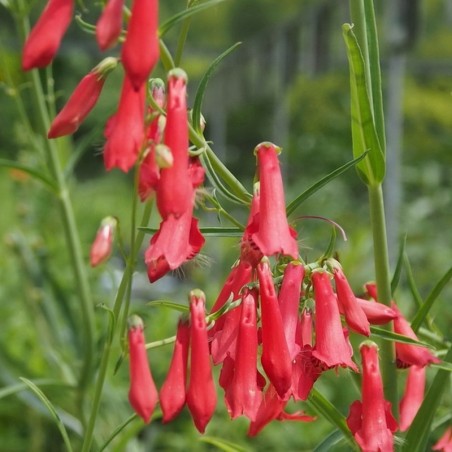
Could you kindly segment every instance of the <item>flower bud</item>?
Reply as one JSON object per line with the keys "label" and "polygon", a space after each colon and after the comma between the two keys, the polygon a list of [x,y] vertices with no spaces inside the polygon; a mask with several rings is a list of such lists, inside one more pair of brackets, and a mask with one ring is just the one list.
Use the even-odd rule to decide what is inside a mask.
{"label": "flower bud", "polygon": [[102,220],[101,224],[98,230],[94,241],[91,247],[90,254],[90,263],[93,268],[104,262],[108,259],[111,254],[114,234],[115,229],[117,224],[117,220],[113,217],[109,216]]}

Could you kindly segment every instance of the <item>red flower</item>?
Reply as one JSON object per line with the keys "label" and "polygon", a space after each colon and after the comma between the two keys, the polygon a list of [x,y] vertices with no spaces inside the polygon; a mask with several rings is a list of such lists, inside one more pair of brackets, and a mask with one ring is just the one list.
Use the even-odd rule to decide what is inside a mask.
{"label": "red flower", "polygon": [[138,91],[134,91],[130,81],[126,75],[124,80],[117,113],[108,120],[105,130],[105,135],[107,139],[104,149],[104,162],[107,170],[117,167],[126,172],[134,165],[136,161],[144,140],[144,111],[146,91],[144,86]]}
{"label": "red flower", "polygon": [[128,335],[130,362],[130,380],[129,401],[135,412],[147,423],[149,422],[159,397],[150,370],[143,331],[143,321],[137,316],[132,316],[129,322],[129,330]]}
{"label": "red flower", "polygon": [[205,240],[198,228],[198,220],[192,217],[191,211],[188,211],[177,219],[171,214],[166,220],[162,221],[158,232],[154,234],[150,241],[150,245],[145,253],[145,262],[148,268],[148,276],[151,282],[154,282],[166,274],[169,270],[174,270],[188,260],[192,259],[200,250],[204,244]]}
{"label": "red flower", "polygon": [[253,241],[251,236],[258,231],[259,223],[260,199],[260,192],[259,183],[254,184],[254,192],[251,204],[250,212],[247,224],[241,242],[240,261],[246,261],[254,267],[257,267],[263,256],[263,254]]}
{"label": "red flower", "polygon": [[404,395],[400,402],[400,430],[405,431],[409,428],[421,405],[423,400],[426,380],[426,371],[425,367],[410,366],[408,373]]}
{"label": "red flower", "polygon": [[132,6],[131,17],[128,26],[126,39],[122,48],[121,60],[135,90],[139,90],[147,80],[150,73],[158,61],[159,57],[158,18],[158,0],[134,0]]}
{"label": "red flower", "polygon": [[91,247],[90,254],[90,263],[92,267],[95,267],[107,260],[111,253],[112,249],[113,238],[114,232],[117,222],[116,218],[110,217],[106,217],[102,222],[100,227],[97,232],[95,239]]}
{"label": "red flower", "polygon": [[280,148],[269,142],[260,143],[255,149],[258,163],[260,186],[260,210],[258,226],[258,231],[252,235],[252,239],[264,255],[269,256],[277,254],[289,255],[294,259],[298,259],[298,248],[296,240],[296,232],[289,227],[286,214],[283,183],[278,158]]}
{"label": "red flower", "polygon": [[229,383],[225,389],[225,399],[228,411],[232,419],[233,419],[243,414],[253,421],[254,421],[262,399],[262,390],[257,385],[258,372],[256,367],[258,343],[256,317],[256,301],[257,295],[256,291],[250,291],[246,290],[242,297],[241,309],[235,309],[241,311],[236,348],[238,349],[233,362],[232,378],[229,379]]}
{"label": "red flower", "polygon": [[276,419],[282,421],[287,420],[307,422],[313,421],[317,418],[307,415],[301,411],[294,413],[288,413],[284,412],[284,408],[288,401],[281,400],[275,388],[271,384],[265,393],[257,414],[256,420],[251,422],[248,432],[248,436],[252,437],[257,435],[267,424]]}
{"label": "red flower", "polygon": [[370,327],[369,322],[362,308],[357,301],[355,296],[341,268],[337,265],[334,269],[334,277],[336,286],[336,290],[338,302],[344,313],[345,319],[350,328],[358,333],[366,336],[370,336]]}
{"label": "red flower", "polygon": [[157,193],[157,206],[162,218],[166,219],[169,215],[173,215],[177,218],[193,208],[194,200],[194,191],[193,182],[190,178],[189,170],[187,109],[186,104],[186,74],[180,69],[174,69],[169,73],[168,82],[167,117],[164,138],[164,144],[169,147],[173,156],[173,166],[161,170]]}
{"label": "red flower", "polygon": [[213,380],[211,367],[205,318],[205,295],[199,290],[193,290],[190,294],[190,317],[191,323],[190,327],[191,331],[190,381],[188,387],[186,401],[196,427],[202,433],[203,433],[215,410],[217,399],[216,392]]}
{"label": "red flower", "polygon": [[[375,325],[380,325],[385,324],[397,317],[396,312],[390,308],[390,307],[378,302],[370,301],[359,298],[356,298],[359,305],[364,312],[370,324]],[[341,304],[338,308],[342,309]]]}
{"label": "red flower", "polygon": [[310,309],[304,309],[300,319],[297,324],[296,336],[296,340],[297,344],[301,347],[308,345],[312,346],[312,314]]}
{"label": "red flower", "polygon": [[187,366],[190,336],[190,326],[181,319],[178,325],[175,345],[169,370],[166,378],[160,390],[160,404],[163,414],[163,422],[165,423],[174,419],[180,412],[185,404],[186,398],[186,386]]}
{"label": "red flower", "polygon": [[104,51],[113,46],[117,42],[122,30],[122,25],[124,0],[108,0],[96,25],[96,38],[100,49]]}
{"label": "red flower", "polygon": [[[399,367],[405,367],[413,365],[423,367],[431,363],[438,363],[441,361],[431,353],[426,347],[396,342],[395,344],[397,361]],[[394,301],[391,306],[392,308],[398,315],[394,320],[394,332],[408,337],[415,340],[419,340],[407,321],[403,316]]]}
{"label": "red flower", "polygon": [[95,105],[99,97],[107,75],[117,64],[116,58],[107,58],[97,66],[82,79],[75,89],[65,105],[54,119],[50,127],[48,134],[49,139],[71,134],[76,131]]}
{"label": "red flower", "polygon": [[74,5],[74,0],[49,0],[39,19],[31,31],[25,43],[22,58],[22,69],[29,70],[35,68],[42,68],[51,63],[59,47],[63,36],[71,21]]}
{"label": "red flower", "polygon": [[316,271],[312,273],[312,281],[314,289],[315,304],[316,310],[316,320],[315,325],[316,339],[315,346],[312,354],[330,368],[339,366],[344,367],[350,367],[353,371],[358,371],[357,367],[351,359],[353,352],[345,338],[341,323],[338,305],[330,281],[328,273],[321,271]]}
{"label": "red flower", "polygon": [[280,397],[284,397],[291,386],[292,376],[292,363],[284,332],[284,328],[277,298],[268,261],[265,258],[257,267],[259,283],[259,288],[261,303],[262,341],[262,353],[261,362],[266,374],[278,393]]}
{"label": "red flower", "polygon": [[397,430],[397,423],[392,416],[389,402],[385,401],[384,397],[382,380],[379,367],[378,356],[378,349],[375,343],[367,341],[362,344],[360,348],[362,359],[363,372],[362,383],[362,401],[356,401],[351,405],[347,423],[357,442],[363,452],[388,452],[393,450],[393,432]]}
{"label": "red flower", "polygon": [[452,452],[452,427],[448,427],[442,436],[432,448],[432,450],[437,451],[448,452]]}
{"label": "red flower", "polygon": [[302,283],[304,276],[304,267],[300,262],[296,261],[290,263],[286,266],[280,291],[278,297],[281,316],[284,327],[284,331],[289,352],[291,359],[294,359],[301,347],[296,342],[296,336],[298,321],[298,312]]}

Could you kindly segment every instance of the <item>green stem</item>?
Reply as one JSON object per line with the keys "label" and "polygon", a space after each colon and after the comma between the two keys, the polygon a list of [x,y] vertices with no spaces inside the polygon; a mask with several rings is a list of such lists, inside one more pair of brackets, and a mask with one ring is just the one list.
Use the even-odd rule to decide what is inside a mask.
{"label": "green stem", "polygon": [[[386,229],[382,185],[368,186],[370,209],[370,216],[373,236],[375,271],[379,302],[389,306],[392,298],[391,293],[390,275]],[[393,413],[397,418],[398,413],[397,380],[395,361],[395,347],[393,342],[383,341],[381,344],[381,355],[384,387],[387,400],[391,402]],[[385,328],[392,331],[392,324],[388,324]]]}

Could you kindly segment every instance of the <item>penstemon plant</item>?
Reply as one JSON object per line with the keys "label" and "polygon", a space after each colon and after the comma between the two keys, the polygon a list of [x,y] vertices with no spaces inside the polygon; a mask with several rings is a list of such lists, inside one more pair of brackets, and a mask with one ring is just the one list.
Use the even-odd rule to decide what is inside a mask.
{"label": "penstemon plant", "polygon": [[[112,51],[82,78],[59,112],[55,113],[51,66],[74,15],[74,0],[49,0],[31,28],[28,19],[30,5],[26,0],[4,1],[23,41],[22,64],[28,83],[22,92],[8,80],[29,141],[41,161],[35,165],[2,159],[0,165],[42,182],[59,206],[76,297],[57,292],[55,300],[41,300],[44,315],[36,318],[44,349],[44,378],[29,374],[24,364],[0,391],[0,397],[33,395],[33,410],[52,419],[62,439],[55,450],[125,450],[134,441],[151,451],[152,439],[146,437],[147,425],[168,429],[189,413],[193,422],[160,450],[203,450],[202,442],[223,451],[258,450],[254,437],[274,421],[329,422],[331,426],[314,450],[423,451],[443,434],[433,449],[447,451],[452,447],[450,414],[440,418],[442,398],[447,388],[451,363],[451,346],[428,313],[452,275],[450,269],[420,304],[410,323],[393,297],[403,266],[411,278],[403,246],[392,278],[389,264],[382,185],[385,177],[385,137],[378,41],[372,0],[351,0],[351,24],[344,24],[342,29],[350,70],[352,160],[315,183],[288,204],[280,164],[281,147],[266,140],[255,146],[254,188],[247,190],[215,152],[215,146],[206,138],[202,104],[208,82],[218,65],[238,46],[231,47],[210,64],[192,101],[187,94],[189,78],[181,63],[192,15],[222,2],[218,0],[188,1],[187,8],[162,23],[157,0],[110,0],[79,8],[98,17],[95,23],[78,15],[75,22],[102,51]],[[301,256],[299,224],[294,214],[307,198],[353,166],[368,191],[376,282],[367,282],[364,295],[354,293],[336,251],[337,224],[329,220],[333,234],[323,253],[313,260]],[[77,226],[84,217],[77,218],[72,201],[74,159],[65,162],[62,157],[68,146],[67,136],[75,133],[97,103],[107,79],[115,74],[123,79],[114,115],[104,119],[103,161],[106,170],[131,173],[130,234],[128,241],[117,211],[102,220],[89,251],[85,249]],[[192,260],[199,260],[204,244],[216,237],[238,237],[239,248],[220,292],[210,301],[206,296],[210,287],[193,287],[174,298],[188,300],[188,304],[166,299],[140,306],[132,290],[134,277],[145,265],[149,288]],[[201,436],[196,446],[192,445],[194,429],[205,435],[222,402],[230,418],[247,417],[249,442],[226,439],[218,425],[212,436]],[[125,266],[110,298],[104,291],[101,304],[96,304],[92,295],[94,266],[102,268],[117,250]],[[349,412],[344,413],[330,402],[321,380],[334,372],[346,375],[356,384],[359,397],[348,400]],[[174,335],[146,343],[146,335],[158,327],[153,320],[157,306],[180,313],[172,326]],[[172,355],[165,355],[165,375],[149,366],[161,347],[172,347]],[[203,210],[216,212],[220,225],[207,227],[195,217]],[[167,32],[181,27],[176,51],[172,54],[165,42]],[[32,121],[23,101],[30,92],[38,120]],[[129,367],[128,397],[120,375]],[[396,386],[401,374],[407,374],[404,393]],[[237,215],[238,208],[249,217],[245,225]],[[426,369],[434,377],[427,386]]]}

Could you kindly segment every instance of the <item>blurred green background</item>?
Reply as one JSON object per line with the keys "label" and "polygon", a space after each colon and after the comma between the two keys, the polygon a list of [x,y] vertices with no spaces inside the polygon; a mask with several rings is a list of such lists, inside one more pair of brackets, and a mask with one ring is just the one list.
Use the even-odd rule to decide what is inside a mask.
{"label": "blurred green background", "polygon": [[[252,150],[260,141],[272,141],[283,147],[281,158],[286,179],[286,197],[288,202],[317,180],[352,158],[349,109],[348,71],[340,24],[350,21],[346,2],[316,1],[229,0],[193,17],[182,65],[189,77],[190,106],[200,79],[214,58],[238,40],[243,44],[223,62],[207,89],[203,112],[207,122],[206,136],[213,141],[213,148],[251,192],[255,166]],[[388,167],[387,200],[391,259],[395,263],[400,237],[406,234],[407,249],[418,290],[424,298],[450,266],[452,244],[451,223],[452,201],[452,6],[451,0],[399,1],[378,4],[388,141]],[[77,299],[57,206],[52,194],[25,174],[0,167],[0,389],[19,382],[18,377],[72,382],[83,329],[77,330]],[[124,237],[129,237],[133,175],[104,171],[102,159],[103,127],[108,116],[115,112],[122,76],[120,67],[108,79],[97,106],[73,137],[63,140],[61,160],[65,162],[80,154],[70,185],[87,265],[89,248],[101,219],[109,214],[118,217]],[[366,189],[352,169],[306,201],[295,215],[304,258],[314,261],[329,244],[330,225],[303,215],[323,216],[340,224],[346,231],[348,242],[338,241],[339,257],[357,294],[363,283],[374,278]],[[141,258],[134,278],[132,310],[145,318],[147,341],[173,336],[178,316],[169,310],[147,307],[144,302],[164,297],[184,304],[190,288],[203,288],[210,307],[238,253],[237,239],[208,240],[202,254],[208,257],[186,265],[182,272],[150,285]],[[38,137],[28,137],[14,99],[19,89],[32,127],[36,120],[25,75],[20,71],[20,41],[5,0],[0,5],[0,159],[10,159],[38,168],[44,164]],[[60,435],[40,402],[29,392],[0,398],[0,451],[62,451]],[[273,422],[257,438],[246,439],[247,422],[242,418],[229,423],[220,393],[217,411],[207,430],[207,435],[228,439],[250,450],[311,450],[333,429],[324,419],[310,424]],[[61,107],[80,79],[103,58],[93,39],[72,23],[52,68],[57,107]],[[113,443],[110,450],[204,451],[217,449],[202,442],[185,410],[175,422],[164,426],[158,420],[145,427],[137,421],[125,432],[138,433],[138,439]],[[116,376],[108,375],[98,427],[100,441],[132,413],[127,401],[127,366],[124,362]],[[323,375],[316,387],[344,414],[359,394],[347,372]],[[89,272],[96,303],[111,304],[124,264],[117,252],[106,265]],[[80,429],[79,421],[70,414],[75,402],[67,389],[53,385],[41,387],[56,406],[75,439]],[[447,286],[431,313],[441,331],[450,335],[452,287]],[[163,382],[171,353],[171,345],[150,352],[152,369],[158,386]],[[396,297],[408,317],[414,312],[415,306],[404,275]],[[162,22],[185,7],[185,1],[160,2]],[[101,8],[96,3],[86,13],[79,4],[76,8],[87,22],[94,22]],[[219,225],[215,215],[198,210],[202,225]],[[178,26],[165,37],[169,50],[174,51],[179,31]],[[223,203],[242,222],[248,214],[243,208]],[[101,309],[97,314],[98,329],[106,334],[107,316]],[[32,22],[37,18],[45,2],[30,2]],[[450,411],[450,393],[438,414]],[[154,214],[150,226],[157,227],[159,220]],[[154,76],[165,77],[160,66]],[[346,446],[336,445],[334,450],[347,450]],[[108,54],[118,55],[117,47]]]}

